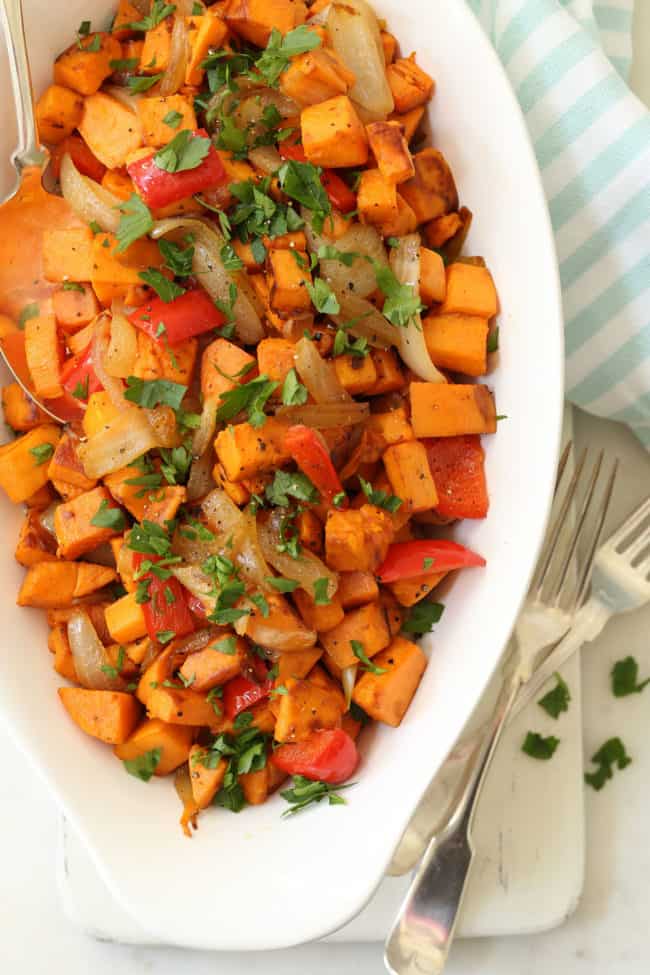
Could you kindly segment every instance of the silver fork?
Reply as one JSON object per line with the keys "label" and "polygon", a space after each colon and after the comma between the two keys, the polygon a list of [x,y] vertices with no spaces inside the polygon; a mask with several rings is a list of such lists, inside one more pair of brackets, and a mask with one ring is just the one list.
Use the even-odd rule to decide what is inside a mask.
{"label": "silver fork", "polygon": [[[516,648],[505,663],[503,686],[492,718],[479,734],[472,756],[468,760],[447,823],[429,842],[386,942],[384,961],[392,975],[440,974],[444,969],[460,912],[468,875],[473,858],[472,828],[475,809],[493,757],[521,687],[529,680],[543,650],[557,642],[567,631],[584,597],[616,478],[617,461],[613,466],[595,510],[594,501],[603,465],[603,451],[599,454],[594,464],[572,526],[573,510],[585,470],[587,455],[586,449],[581,456],[562,499],[528,597],[516,624]],[[572,571],[579,542],[587,539],[587,557],[581,574],[574,580]],[[557,497],[572,449],[568,443],[561,457],[555,491]]]}

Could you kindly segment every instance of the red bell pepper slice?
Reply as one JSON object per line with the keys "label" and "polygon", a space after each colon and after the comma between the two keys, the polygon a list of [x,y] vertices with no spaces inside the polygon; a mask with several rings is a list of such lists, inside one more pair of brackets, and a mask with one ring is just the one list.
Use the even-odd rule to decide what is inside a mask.
{"label": "red bell pepper slice", "polygon": [[90,394],[104,390],[103,385],[96,375],[93,364],[93,346],[91,342],[82,354],[68,359],[61,369],[61,383],[66,391],[72,396],[76,389],[79,394],[83,390],[85,394],[73,397],[86,403]]}
{"label": "red bell pepper slice", "polygon": [[[188,603],[187,592],[178,580],[173,575],[163,580],[152,572],[146,572],[142,576],[138,576],[139,580],[145,579],[149,581],[147,589],[149,600],[141,604],[148,634],[151,640],[161,642],[158,635],[173,633],[173,638],[185,636],[195,630],[195,624]],[[147,560],[154,563],[160,561],[159,556],[134,553],[132,561],[137,573],[143,562]]]}
{"label": "red bell pepper slice", "polygon": [[451,437],[435,438],[422,441],[426,449],[430,468],[437,489],[439,500],[436,510],[443,517],[479,519],[485,518],[488,512],[489,503],[484,466],[484,451],[478,434]]}
{"label": "red bell pepper slice", "polygon": [[[485,566],[486,559],[460,544],[449,540],[439,539],[432,539],[396,543],[390,546],[386,558],[376,573],[377,578],[382,584],[416,577],[429,572],[439,573],[467,567]],[[430,561],[425,564],[425,559]]]}
{"label": "red bell pepper slice", "polygon": [[[162,344],[167,343],[172,346],[192,337],[222,326],[226,320],[224,315],[216,306],[206,292],[201,289],[193,289],[167,303],[157,296],[141,306],[129,315],[129,320],[153,339]],[[165,325],[164,330],[160,328],[161,323]]]}
{"label": "red bell pepper slice", "polygon": [[343,492],[343,487],[331,460],[329,452],[316,431],[303,425],[293,425],[287,431],[284,441],[284,445],[286,450],[319,491],[323,500],[330,505],[335,495]]}
{"label": "red bell pepper slice", "polygon": [[[327,194],[333,207],[345,213],[350,212],[356,208],[357,200],[355,194],[340,176],[333,169],[324,169],[321,175],[321,183]],[[278,147],[282,158],[300,162],[308,162],[302,145],[285,139]]]}
{"label": "red bell pepper slice", "polygon": [[53,174],[58,181],[60,173],[61,163],[64,155],[68,153],[79,172],[100,183],[106,171],[106,166],[97,159],[81,136],[75,134],[67,137],[53,149],[51,156]]}
{"label": "red bell pepper slice", "polygon": [[241,712],[249,708],[268,697],[273,686],[273,679],[267,679],[257,683],[243,676],[238,676],[225,683],[223,690],[223,704],[225,716],[230,719],[234,718]]}
{"label": "red bell pepper slice", "polygon": [[[226,183],[228,178],[224,165],[212,143],[207,154],[200,164],[194,168],[177,172],[168,172],[157,165],[155,161],[155,153],[134,161],[127,166],[128,173],[146,204],[153,208],[159,208],[191,196],[204,190],[213,189]],[[197,130],[192,133],[194,137],[210,138],[204,130]]]}
{"label": "red bell pepper slice", "polygon": [[272,753],[270,760],[275,766],[290,775],[300,775],[313,780],[317,780],[333,784],[340,784],[352,775],[359,763],[359,754],[353,739],[341,729],[315,731],[302,741],[282,745]]}

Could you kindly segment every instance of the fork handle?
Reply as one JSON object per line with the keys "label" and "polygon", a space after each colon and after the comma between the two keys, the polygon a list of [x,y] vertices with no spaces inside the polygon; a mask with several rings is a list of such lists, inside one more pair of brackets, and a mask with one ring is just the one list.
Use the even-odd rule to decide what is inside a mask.
{"label": "fork handle", "polygon": [[613,614],[597,597],[592,595],[588,601],[579,610],[569,631],[555,647],[538,668],[528,682],[522,688],[514,705],[512,716],[516,716],[541,690],[545,684],[585,643],[593,641],[600,633]]}
{"label": "fork handle", "polygon": [[49,155],[40,145],[34,111],[33,95],[25,35],[21,0],[2,0],[0,6],[10,68],[18,128],[18,147],[11,158],[19,174],[24,169],[31,166],[43,166]]}
{"label": "fork handle", "polygon": [[427,847],[386,942],[384,959],[388,971],[395,975],[410,975],[415,972],[430,975],[439,975],[444,969],[460,913],[474,852],[471,835],[474,814],[487,773],[520,686],[520,675],[516,674],[505,686],[498,707],[487,732],[478,745],[474,758],[470,760],[464,789],[454,813],[442,835],[433,837]]}

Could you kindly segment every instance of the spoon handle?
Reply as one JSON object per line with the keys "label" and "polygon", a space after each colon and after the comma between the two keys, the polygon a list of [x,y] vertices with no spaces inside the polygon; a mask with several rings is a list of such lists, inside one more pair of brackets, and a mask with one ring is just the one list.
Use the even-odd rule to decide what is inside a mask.
{"label": "spoon handle", "polygon": [[16,111],[18,130],[18,146],[12,157],[12,161],[20,175],[25,168],[35,166],[42,167],[48,159],[48,153],[40,146],[36,124],[30,70],[24,31],[22,4],[21,0],[2,0],[0,8],[9,61]]}

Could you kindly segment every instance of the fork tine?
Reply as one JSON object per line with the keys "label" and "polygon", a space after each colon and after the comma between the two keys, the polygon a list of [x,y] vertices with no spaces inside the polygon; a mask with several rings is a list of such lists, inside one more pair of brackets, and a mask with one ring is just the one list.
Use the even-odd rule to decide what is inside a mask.
{"label": "fork tine", "polygon": [[[553,558],[560,534],[570,507],[573,501],[586,459],[587,451],[585,447],[577,464],[563,500],[557,517],[550,533],[547,549],[540,565],[535,583],[535,596],[540,596]],[[556,491],[570,452],[571,443],[569,443],[562,456],[561,467],[556,483]]]}
{"label": "fork tine", "polygon": [[629,544],[630,545],[619,554],[629,562],[632,562],[636,556],[640,554],[650,543],[650,528],[648,528],[640,534],[641,535]]}
{"label": "fork tine", "polygon": [[595,557],[599,544],[610,503],[619,466],[618,458],[614,461],[608,483],[605,489],[600,511],[592,539],[579,582],[574,603],[574,609],[581,606],[591,579],[591,574]]}
{"label": "fork tine", "polygon": [[629,535],[637,528],[650,513],[650,498],[648,498],[638,507],[609,539],[607,545],[615,548]]}
{"label": "fork tine", "polygon": [[595,462],[583,502],[581,510],[576,522],[568,549],[565,555],[564,564],[557,583],[554,594],[554,604],[558,605],[562,592],[577,546],[583,528],[593,499],[596,485],[604,458],[604,450],[601,450]]}

